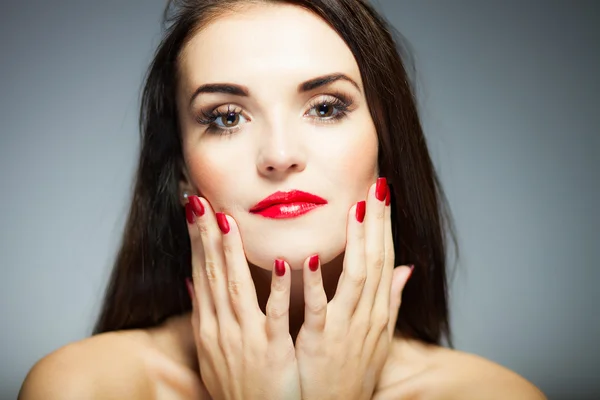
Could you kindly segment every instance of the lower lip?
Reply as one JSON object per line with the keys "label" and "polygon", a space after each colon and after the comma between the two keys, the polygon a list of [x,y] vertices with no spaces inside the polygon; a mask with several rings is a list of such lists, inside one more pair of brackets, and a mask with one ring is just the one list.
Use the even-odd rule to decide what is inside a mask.
{"label": "lower lip", "polygon": [[324,204],[309,203],[303,202],[297,202],[295,203],[281,204],[277,204],[253,213],[268,218],[277,219],[294,218],[307,213],[314,209],[324,205]]}

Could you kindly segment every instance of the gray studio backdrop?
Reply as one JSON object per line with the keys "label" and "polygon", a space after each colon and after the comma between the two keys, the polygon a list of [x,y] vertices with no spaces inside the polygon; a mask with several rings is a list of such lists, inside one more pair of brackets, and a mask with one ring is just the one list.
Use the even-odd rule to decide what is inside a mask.
{"label": "gray studio backdrop", "polygon": [[[385,1],[375,3],[412,44],[419,72],[420,106],[430,146],[455,217],[463,256],[451,286],[455,346],[459,349],[480,354],[519,372],[539,386],[552,398],[584,399],[600,396],[598,340],[600,336],[598,269],[591,260],[599,261],[598,194],[600,30],[600,3],[592,1],[518,1]],[[41,357],[66,343],[86,337],[91,330],[125,218],[138,145],[137,120],[139,90],[144,71],[159,40],[163,0],[93,1],[40,1],[4,2],[0,18],[0,323],[0,399],[15,398],[27,370]]]}

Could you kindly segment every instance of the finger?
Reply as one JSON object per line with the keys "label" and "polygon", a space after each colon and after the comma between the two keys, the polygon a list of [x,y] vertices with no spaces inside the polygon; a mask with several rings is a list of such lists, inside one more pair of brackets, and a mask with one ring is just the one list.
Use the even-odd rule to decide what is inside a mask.
{"label": "finger", "polygon": [[303,271],[305,314],[303,328],[313,332],[321,332],[325,327],[328,303],[326,294],[323,285],[319,256],[314,254],[305,261]]}
{"label": "finger", "polygon": [[335,310],[331,314],[336,324],[340,324],[344,321],[348,322],[354,313],[362,292],[366,277],[364,234],[364,220],[366,201],[360,201],[351,208],[348,214],[347,231],[347,238],[343,264],[343,271],[339,281],[334,297],[330,303],[331,310]]}
{"label": "finger", "polygon": [[[374,307],[374,301],[381,278],[382,272],[386,266],[384,234],[385,220],[385,200],[387,192],[387,183],[385,178],[378,178],[377,183],[370,188],[367,203],[367,209],[365,221],[365,249],[366,279],[363,292],[359,301],[356,312],[362,315],[370,315]],[[388,267],[393,269],[393,263]]]}
{"label": "finger", "polygon": [[395,332],[395,328],[401,303],[401,299],[403,290],[414,269],[414,264],[409,266],[402,266],[394,268],[391,289],[389,308],[389,316],[390,314],[388,329],[388,334],[391,342]]}
{"label": "finger", "polygon": [[200,232],[196,220],[204,214],[204,210],[200,202],[196,202],[192,203],[188,202],[185,206],[188,225],[188,232],[190,237],[191,251],[192,277],[192,288],[196,304],[196,308],[194,312],[198,314],[200,323],[207,328],[216,328],[216,311],[204,269],[204,251]]}
{"label": "finger", "polygon": [[197,216],[196,222],[203,246],[204,250],[204,261],[203,265],[210,291],[216,311],[218,326],[221,331],[229,329],[237,324],[236,317],[230,302],[227,287],[227,282],[225,262],[222,246],[222,235],[212,208],[206,199],[194,196],[188,196],[193,207],[198,201],[204,210],[203,215]]}
{"label": "finger", "polygon": [[217,220],[222,232],[222,245],[226,268],[227,276],[227,286],[232,307],[239,322],[242,328],[251,330],[259,328],[259,320],[258,316],[262,314],[258,302],[254,283],[251,276],[238,226],[236,222],[233,218],[222,213],[217,213]]}
{"label": "finger", "polygon": [[200,325],[198,307],[198,301],[195,293],[195,289],[194,284],[190,278],[186,278],[186,285],[189,295],[191,299],[192,307],[190,319],[191,325],[192,327],[193,337],[196,348],[197,353],[202,351],[200,339],[200,331],[199,333]]}
{"label": "finger", "polygon": [[375,323],[379,325],[382,330],[387,329],[388,321],[390,316],[389,312],[390,294],[392,283],[392,277],[394,272],[395,258],[394,246],[392,233],[391,210],[389,199],[390,199],[390,189],[388,185],[386,200],[384,210],[384,237],[383,241],[384,245],[384,267],[381,273],[381,278],[375,294],[375,298],[373,308],[371,315]]}
{"label": "finger", "polygon": [[191,300],[192,308],[190,321],[194,332],[194,338],[196,338],[198,333],[199,321],[198,304],[195,292],[194,284],[190,278],[186,278],[186,287]]}
{"label": "finger", "polygon": [[266,307],[266,328],[268,339],[275,341],[285,339],[289,336],[289,313],[290,295],[291,277],[290,266],[284,261],[279,259],[275,261],[272,274],[271,292]]}

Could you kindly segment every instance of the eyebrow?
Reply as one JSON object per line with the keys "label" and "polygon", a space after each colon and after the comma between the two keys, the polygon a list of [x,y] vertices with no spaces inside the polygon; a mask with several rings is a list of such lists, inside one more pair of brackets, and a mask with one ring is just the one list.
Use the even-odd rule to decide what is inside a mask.
{"label": "eyebrow", "polygon": [[[240,85],[228,83],[215,83],[213,84],[205,84],[196,89],[192,95],[189,104],[191,105],[197,96],[203,93],[221,93],[244,97],[248,97],[250,93],[247,87]],[[330,84],[337,81],[342,80],[349,82],[360,91],[359,85],[352,79],[346,75],[341,73],[335,73],[317,77],[304,82],[299,85],[297,89],[298,93],[304,93]]]}
{"label": "eyebrow", "polygon": [[298,92],[301,93],[313,90],[329,84],[339,80],[344,80],[351,83],[354,86],[360,91],[360,89],[357,83],[345,74],[339,73],[336,73],[317,77],[300,84],[298,87]]}

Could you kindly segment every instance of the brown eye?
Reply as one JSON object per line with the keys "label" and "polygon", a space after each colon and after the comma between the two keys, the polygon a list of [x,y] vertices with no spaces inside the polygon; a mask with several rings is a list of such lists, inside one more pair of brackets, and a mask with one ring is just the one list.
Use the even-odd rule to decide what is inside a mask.
{"label": "brown eye", "polygon": [[315,107],[318,116],[322,118],[324,118],[331,117],[333,114],[334,108],[332,105],[328,104],[322,104]]}
{"label": "brown eye", "polygon": [[222,120],[220,121],[223,125],[223,126],[228,128],[236,126],[239,123],[240,117],[239,113],[234,112],[230,112],[226,114],[224,114],[218,119]]}
{"label": "brown eye", "polygon": [[305,116],[313,117],[313,119],[319,122],[334,122],[346,116],[346,115],[349,110],[349,105],[352,104],[348,100],[344,101],[337,97],[333,96],[323,96],[311,104],[309,109]]}

